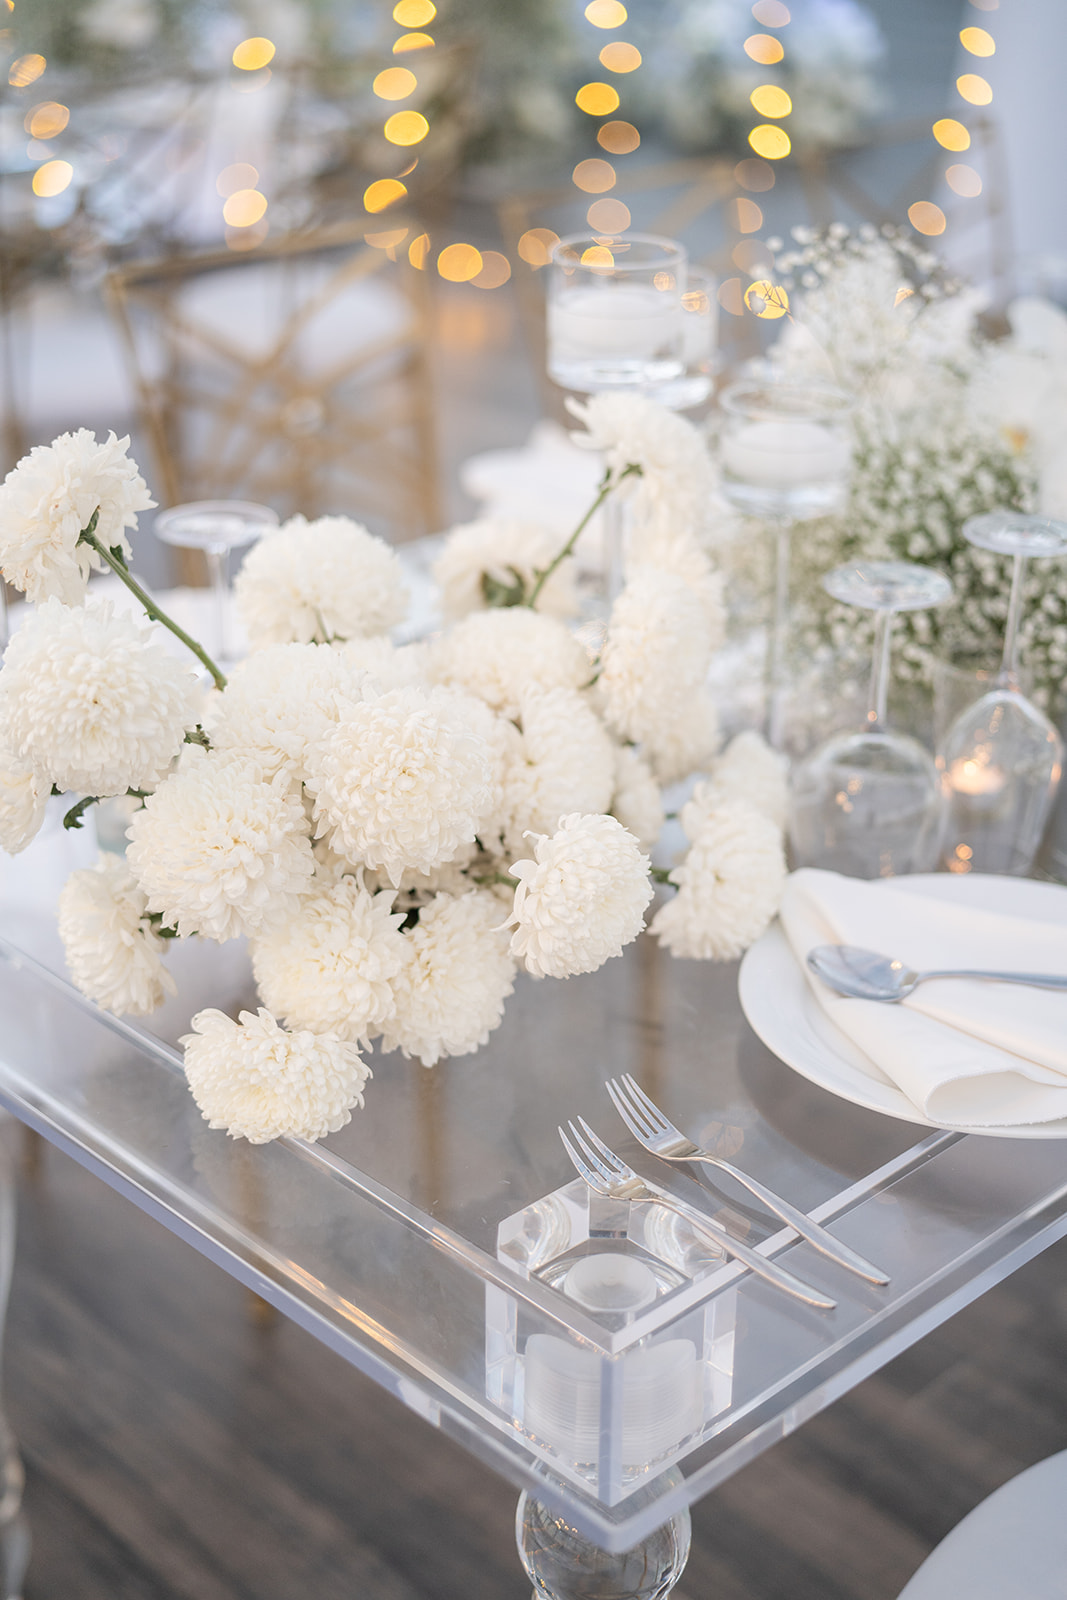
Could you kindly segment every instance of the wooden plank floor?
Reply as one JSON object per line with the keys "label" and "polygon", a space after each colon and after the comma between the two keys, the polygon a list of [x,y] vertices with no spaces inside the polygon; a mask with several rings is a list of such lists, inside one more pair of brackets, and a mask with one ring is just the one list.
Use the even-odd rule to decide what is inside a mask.
{"label": "wooden plank floor", "polygon": [[[44,1147],[38,1172],[23,1174],[19,1246],[6,1354],[8,1407],[24,1453],[34,1554],[24,1600],[433,1600],[525,1600],[529,1593],[512,1542],[514,1491],[295,1326],[257,1327],[245,1292],[218,1269],[59,1153]],[[1067,1446],[1067,1245],[1065,1240],[767,1454],[694,1509],[694,1549],[680,1590],[697,1600],[892,1600],[932,1546],[977,1502],[1021,1468]]]}

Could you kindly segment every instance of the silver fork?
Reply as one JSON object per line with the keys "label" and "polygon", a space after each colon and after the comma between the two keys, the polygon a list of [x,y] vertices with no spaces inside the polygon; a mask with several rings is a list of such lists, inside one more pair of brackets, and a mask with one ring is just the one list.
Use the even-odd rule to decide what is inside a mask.
{"label": "silver fork", "polygon": [[569,1158],[590,1189],[612,1198],[635,1203],[652,1203],[674,1212],[715,1242],[716,1246],[774,1285],[808,1305],[827,1310],[834,1309],[836,1303],[778,1265],[733,1237],[712,1219],[666,1193],[652,1188],[631,1168],[603,1143],[583,1119],[578,1118],[581,1132],[572,1121],[568,1123],[571,1139],[561,1126],[558,1131]]}
{"label": "silver fork", "polygon": [[825,1255],[875,1284],[886,1285],[890,1280],[888,1275],[838,1240],[819,1224],[748,1174],[689,1140],[665,1116],[629,1073],[618,1079],[606,1080],[606,1086],[613,1103],[632,1134],[649,1152],[664,1160],[678,1162],[701,1162],[725,1172],[743,1186],[783,1221]]}

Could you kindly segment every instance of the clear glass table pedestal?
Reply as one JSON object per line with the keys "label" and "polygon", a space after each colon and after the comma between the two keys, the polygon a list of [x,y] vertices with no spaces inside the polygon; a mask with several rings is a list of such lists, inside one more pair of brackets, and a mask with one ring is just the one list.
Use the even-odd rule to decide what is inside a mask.
{"label": "clear glass table pedestal", "polygon": [[[30,1558],[30,1536],[28,1523],[22,1510],[24,1475],[16,1441],[4,1411],[0,1407],[0,1600],[21,1600],[23,1580]],[[13,1145],[18,1128],[13,1118],[0,1111],[0,1351],[2,1345],[15,1251],[16,1208]]]}
{"label": "clear glass table pedestal", "polygon": [[533,1584],[533,1600],[660,1600],[675,1587],[687,1562],[691,1540],[691,1517],[685,1508],[628,1551],[612,1553],[604,1550],[582,1535],[565,1517],[524,1491],[519,1499],[516,1516],[516,1541],[521,1561]]}

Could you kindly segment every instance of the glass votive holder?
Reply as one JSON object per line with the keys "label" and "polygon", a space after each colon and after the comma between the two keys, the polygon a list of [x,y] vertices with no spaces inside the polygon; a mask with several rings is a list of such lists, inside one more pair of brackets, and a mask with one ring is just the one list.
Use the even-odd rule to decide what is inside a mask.
{"label": "glass votive holder", "polygon": [[707,268],[689,264],[687,271],[687,289],[682,298],[684,371],[679,377],[643,391],[651,398],[674,411],[690,411],[704,405],[710,398],[719,364],[718,336],[719,328],[718,280]]}
{"label": "glass votive holder", "polygon": [[851,466],[852,445],[851,416],[854,404],[850,396],[830,384],[817,381],[803,382],[748,377],[728,387],[720,396],[719,455],[723,493],[741,510],[751,515],[805,518],[826,514],[841,506]]}
{"label": "glass votive holder", "polygon": [[670,239],[636,233],[618,236],[573,235],[560,240],[552,251],[547,303],[547,368],[550,379],[564,388],[585,393],[617,388],[647,388],[679,378],[685,371],[684,297],[687,291],[687,264],[685,247]]}

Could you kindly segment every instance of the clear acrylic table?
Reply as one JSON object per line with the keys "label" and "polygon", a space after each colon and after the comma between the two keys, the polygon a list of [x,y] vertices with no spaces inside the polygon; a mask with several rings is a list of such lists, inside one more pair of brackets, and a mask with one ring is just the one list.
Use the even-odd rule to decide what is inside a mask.
{"label": "clear acrylic table", "polygon": [[[755,1038],[738,1008],[735,966],[675,961],[644,937],[597,973],[562,983],[521,978],[502,1025],[484,1050],[425,1069],[398,1056],[376,1057],[365,1110],[320,1146],[289,1139],[256,1149],[207,1128],[188,1094],[174,1044],[194,1008],[253,1000],[242,951],[233,945],[175,950],[181,993],[147,1028],[106,1016],[69,987],[50,916],[0,904],[0,1102],[521,1488],[519,1550],[542,1595],[665,1595],[685,1564],[690,1504],[1067,1231],[1067,1142],[962,1136],[890,1120],[835,1099],[788,1070]],[[725,1178],[715,1188],[658,1164],[632,1144],[608,1102],[602,1080],[628,1069],[685,1131],[780,1191],[892,1275],[883,1289],[839,1269],[770,1218]],[[668,1212],[590,1199],[565,1158],[556,1124],[580,1113],[651,1181],[698,1204],[838,1301],[830,1314],[806,1308],[719,1256]],[[576,1262],[623,1253],[639,1263],[648,1289],[626,1310],[592,1310],[567,1279]],[[17,1530],[18,1456],[0,1440],[10,1527]],[[0,1287],[10,1255],[10,1199],[3,1220]]]}

